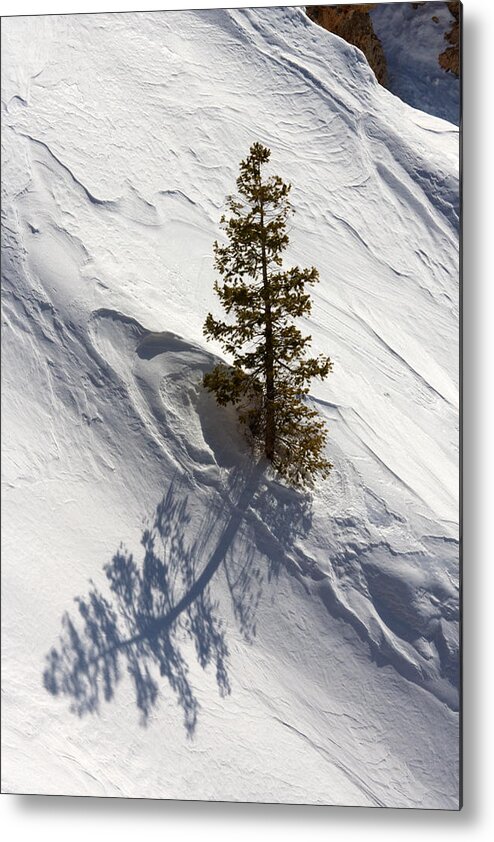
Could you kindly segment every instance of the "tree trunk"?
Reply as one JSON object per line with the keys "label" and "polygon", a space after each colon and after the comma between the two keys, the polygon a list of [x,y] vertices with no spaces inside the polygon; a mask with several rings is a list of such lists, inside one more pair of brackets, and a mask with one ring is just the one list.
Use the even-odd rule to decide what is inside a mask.
{"label": "tree trunk", "polygon": [[[260,195],[261,250],[262,256],[262,273],[264,297],[265,319],[265,341],[266,345],[265,368],[266,402],[265,454],[271,462],[274,456],[275,440],[275,426],[274,403],[275,399],[273,333],[271,309],[271,296],[268,277],[265,239],[264,218],[262,195]],[[259,186],[262,191],[260,175],[259,171]]]}

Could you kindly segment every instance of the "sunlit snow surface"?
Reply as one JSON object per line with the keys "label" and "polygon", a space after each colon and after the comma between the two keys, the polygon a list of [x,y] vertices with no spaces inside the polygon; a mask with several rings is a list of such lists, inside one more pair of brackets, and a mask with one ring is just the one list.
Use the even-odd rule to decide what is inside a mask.
{"label": "sunlit snow surface", "polygon": [[[2,26],[3,400],[3,788],[20,792],[442,808],[458,807],[458,134],[455,126],[412,109],[378,85],[360,52],[309,21],[301,9],[279,9],[5,18]],[[199,382],[221,350],[201,336],[206,312],[221,312],[213,291],[212,249],[226,195],[234,189],[239,162],[256,139],[272,148],[272,170],[292,183],[293,218],[286,264],[317,265],[321,276],[304,329],[312,334],[314,352],[331,354],[335,374],[313,386],[311,398],[328,423],[328,455],[335,468],[308,498],[284,487],[251,460],[230,411],[218,408]],[[92,681],[76,597],[89,604],[92,589],[96,607],[111,603],[118,633],[96,623],[93,643],[119,663]],[[120,645],[131,629],[147,629],[192,588],[203,570],[215,568],[210,584],[167,633],[131,647]],[[80,685],[43,686],[53,649],[65,667],[87,677]],[[129,570],[133,563],[138,574],[118,601],[102,568]],[[160,588],[141,572],[145,563],[169,562]],[[68,636],[66,611],[79,631]]]}

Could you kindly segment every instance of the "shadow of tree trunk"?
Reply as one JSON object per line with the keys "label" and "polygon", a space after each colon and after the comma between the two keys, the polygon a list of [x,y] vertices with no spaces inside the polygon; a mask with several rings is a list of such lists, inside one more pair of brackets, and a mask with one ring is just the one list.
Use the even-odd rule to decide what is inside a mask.
{"label": "shadow of tree trunk", "polygon": [[[196,539],[188,539],[192,530],[187,495],[175,478],[157,508],[151,526],[143,531],[141,541],[145,555],[140,566],[122,546],[105,567],[110,593],[107,598],[93,585],[87,596],[75,598],[79,614],[76,621],[67,612],[62,619],[62,631],[57,645],[48,654],[43,679],[46,689],[54,695],[69,697],[71,710],[80,716],[98,711],[102,700],[111,701],[116,687],[126,672],[131,677],[142,724],[146,724],[159,696],[158,675],[166,678],[183,712],[186,733],[192,737],[197,723],[199,704],[188,674],[188,666],[180,648],[187,639],[193,640],[199,665],[204,669],[213,664],[220,696],[229,694],[228,653],[224,624],[218,613],[218,606],[211,598],[209,584],[223,561],[235,616],[245,637],[251,640],[255,633],[255,616],[265,576],[259,562],[254,563],[254,547],[242,552],[240,566],[235,560],[225,561],[255,496],[270,528],[282,538],[276,540],[280,553],[300,526],[301,496],[291,493],[282,504],[262,486],[263,472],[260,462],[233,474],[229,494],[230,514],[218,540],[213,537],[221,513],[210,509],[208,520],[203,523]],[[279,553],[270,560],[266,570],[268,581],[279,571]],[[200,565],[214,539],[215,545],[205,565]]]}

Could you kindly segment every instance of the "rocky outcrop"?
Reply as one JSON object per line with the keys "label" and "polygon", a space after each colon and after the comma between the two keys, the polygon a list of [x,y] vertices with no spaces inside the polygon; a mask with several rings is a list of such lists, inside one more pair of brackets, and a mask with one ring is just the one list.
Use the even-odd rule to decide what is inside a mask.
{"label": "rocky outcrop", "polygon": [[439,56],[439,63],[442,68],[448,72],[453,73],[455,77],[459,78],[460,66],[460,51],[459,42],[460,26],[459,22],[460,12],[460,6],[459,2],[454,1],[447,3],[448,8],[454,19],[451,29],[446,33],[445,38],[450,44]]}
{"label": "rocky outcrop", "polygon": [[386,61],[381,43],[374,31],[369,11],[375,4],[353,4],[345,5],[309,6],[305,10],[311,19],[329,31],[334,33],[360,49],[364,54],[378,81],[384,86],[388,86],[388,77]]}
{"label": "rocky outcrop", "polygon": [[[336,34],[357,47],[364,53],[379,82],[388,88],[388,71],[385,54],[380,40],[374,30],[370,11],[377,5],[370,3],[352,4],[317,6],[307,6],[306,11],[311,20],[317,23],[327,30]],[[444,39],[450,44],[438,55],[438,61],[441,68],[458,78],[460,70],[459,40],[460,32],[460,3],[456,0],[445,3],[454,19],[451,26]],[[415,10],[428,4],[433,8],[435,4],[416,2],[409,4]],[[432,19],[437,23],[438,17],[433,14]]]}

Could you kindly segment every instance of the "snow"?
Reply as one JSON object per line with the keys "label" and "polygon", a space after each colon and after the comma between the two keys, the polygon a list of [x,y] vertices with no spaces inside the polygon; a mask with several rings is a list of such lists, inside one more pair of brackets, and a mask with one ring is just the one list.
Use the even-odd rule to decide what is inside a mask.
{"label": "snow", "polygon": [[389,75],[389,88],[401,99],[413,106],[457,125],[460,121],[460,80],[440,66],[438,58],[451,44],[444,38],[451,30],[454,20],[446,2],[426,2],[414,4],[407,2],[375,4],[370,13],[374,30],[382,44]]}
{"label": "snow", "polygon": [[[454,125],[413,109],[379,86],[360,52],[309,21],[300,8],[10,18],[2,26],[3,298],[3,789],[20,792],[440,808],[458,808],[458,131]],[[226,195],[233,190],[239,162],[255,139],[272,148],[272,169],[293,184],[294,215],[286,264],[317,265],[321,276],[310,319],[304,320],[316,353],[330,353],[335,373],[312,389],[311,400],[328,422],[332,475],[309,496],[287,489],[251,458],[230,411],[218,408],[199,382],[221,351],[201,335],[206,312],[220,313],[213,289],[212,249]],[[119,680],[112,676],[109,702],[96,679],[51,695],[42,682],[48,653],[61,650],[62,616],[78,617],[77,597],[87,601],[90,591],[113,603],[117,618]],[[206,589],[162,639],[169,644],[166,657],[158,644],[119,645],[164,615],[164,590],[132,584],[128,601],[111,593],[104,566],[115,573],[131,556],[140,571],[144,558],[169,561],[167,592],[177,603],[203,570],[212,572]],[[70,680],[75,648],[68,646],[61,674]],[[141,694],[155,686],[159,697],[147,707]],[[109,630],[97,644],[108,652]],[[88,711],[99,691],[98,712]]]}

